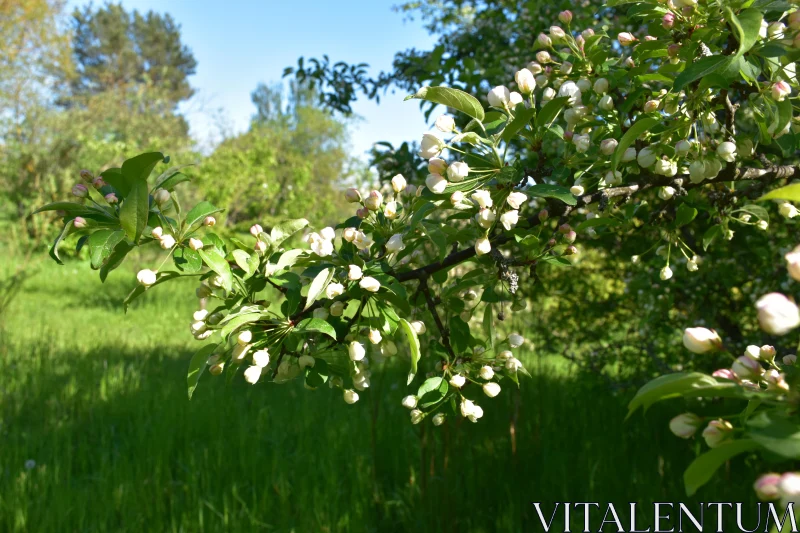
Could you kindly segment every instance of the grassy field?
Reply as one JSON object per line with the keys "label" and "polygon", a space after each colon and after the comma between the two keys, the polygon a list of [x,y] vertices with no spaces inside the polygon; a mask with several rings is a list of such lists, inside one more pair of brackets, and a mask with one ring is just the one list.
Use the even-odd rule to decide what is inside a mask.
{"label": "grassy field", "polygon": [[0,346],[0,531],[470,531],[540,531],[532,502],[635,502],[752,501],[752,471],[738,460],[691,500],[684,496],[680,474],[695,454],[694,444],[674,438],[665,427],[668,418],[683,409],[679,403],[667,404],[623,422],[628,395],[615,395],[604,385],[576,374],[561,358],[537,350],[523,357],[533,376],[517,392],[507,388],[498,398],[481,402],[486,414],[478,425],[453,418],[443,427],[409,425],[408,411],[400,405],[407,362],[396,358],[374,376],[372,388],[352,407],[328,388],[307,392],[301,384],[246,386],[240,379],[231,386],[205,375],[191,403],[186,397],[185,376],[189,357],[197,345],[188,330],[194,302],[192,285],[159,286],[124,315],[119,304],[133,283],[132,269],[113,273],[104,288],[84,264],[42,262],[9,309]]}

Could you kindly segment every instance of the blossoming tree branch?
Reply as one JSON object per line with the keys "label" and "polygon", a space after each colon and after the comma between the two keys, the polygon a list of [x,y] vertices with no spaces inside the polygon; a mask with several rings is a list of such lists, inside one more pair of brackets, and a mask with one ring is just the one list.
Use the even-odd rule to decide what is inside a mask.
{"label": "blossoming tree branch", "polygon": [[[138,283],[123,305],[174,279],[197,278],[198,309],[191,320],[191,333],[204,344],[191,359],[187,380],[190,398],[204,372],[249,382],[303,380],[310,390],[327,384],[353,405],[370,385],[370,366],[401,352],[409,357],[408,391],[402,401],[415,425],[427,418],[439,426],[451,415],[476,421],[483,416],[481,405],[526,372],[515,353],[525,342],[520,334],[500,335],[498,325],[508,313],[526,309],[518,277],[539,268],[570,266],[580,238],[591,239],[601,232],[651,231],[654,245],[633,257],[634,263],[649,255],[659,266],[661,280],[673,278],[673,265],[685,265],[685,277],[702,267],[702,251],[722,239],[733,239],[736,226],[750,225],[766,231],[773,208],[784,218],[796,217],[800,186],[785,183],[798,172],[795,100],[800,13],[782,2],[610,1],[606,7],[627,10],[629,27],[657,19],[640,34],[571,27],[572,13],[563,11],[547,34],[539,35],[529,64],[518,65],[514,80],[493,88],[483,100],[452,87],[424,87],[411,97],[446,106],[455,115],[440,115],[433,132],[423,134],[419,155],[427,161],[425,185],[414,185],[402,175],[385,176],[382,189],[344,192],[355,213],[337,226],[313,230],[308,220],[290,220],[268,230],[254,224],[249,240],[223,239],[213,232],[219,208],[205,201],[184,210],[177,191],[189,178],[178,168],[154,169],[169,162],[161,153],[144,153],[97,174],[84,170],[72,191],[75,199],[41,207],[63,215],[64,226],[50,253],[57,262],[59,243],[75,233],[103,280],[138,246],[161,247],[164,260],[137,274]],[[747,401],[739,420],[746,432],[739,439],[730,420],[710,420],[702,433],[711,449],[687,469],[687,491],[694,492],[727,458],[760,449],[800,459],[800,447],[781,447],[763,436],[782,426],[800,432],[791,415],[794,355],[778,358],[774,346],[753,347],[714,376],[692,373],[663,376],[640,391],[630,410],[672,397],[727,396]],[[790,298],[776,292],[759,300],[757,311],[766,332],[785,336],[800,324],[800,313]],[[722,340],[711,329],[688,328],[683,343],[696,354],[723,349]],[[758,493],[770,498],[800,493],[797,479],[764,482]],[[672,432],[689,439],[705,420],[693,413],[672,421]],[[684,238],[685,228],[710,221],[700,244]],[[800,280],[800,252],[788,259],[795,278]],[[290,237],[302,232],[304,244],[290,247]]]}

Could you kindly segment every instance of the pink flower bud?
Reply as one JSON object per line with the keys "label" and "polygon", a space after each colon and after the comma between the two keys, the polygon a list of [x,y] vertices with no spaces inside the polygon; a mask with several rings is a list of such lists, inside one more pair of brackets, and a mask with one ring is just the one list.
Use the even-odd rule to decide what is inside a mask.
{"label": "pink flower bud", "polygon": [[572,230],[565,234],[565,241],[569,243],[574,243],[577,237],[576,231]]}
{"label": "pink flower bud", "polygon": [[216,220],[215,217],[211,216],[206,216],[203,221],[203,225],[207,227],[212,227],[216,224]]}
{"label": "pink flower bud", "polygon": [[369,215],[369,210],[365,207],[361,207],[363,208],[359,208],[356,212],[356,214],[359,218],[364,219],[368,217]]}
{"label": "pink flower bud", "polygon": [[554,239],[550,239],[547,243],[547,246],[551,248],[555,246],[557,243],[558,242]]}
{"label": "pink flower bud", "polygon": [[781,475],[774,473],[769,473],[758,478],[754,485],[754,489],[758,498],[763,501],[774,500],[779,497],[779,486],[781,479]]}
{"label": "pink flower bud", "polygon": [[266,252],[267,248],[267,246],[265,242],[259,240],[255,243],[254,248],[257,253],[262,254]]}
{"label": "pink flower bud", "polygon": [[[549,36],[543,33],[540,33],[537,38],[536,44],[543,48],[548,48],[552,46],[552,41]],[[538,61],[542,63],[543,61]]]}
{"label": "pink flower bud", "polygon": [[558,18],[561,23],[568,25],[570,24],[573,18],[573,14],[568,10],[566,10],[559,13]]}
{"label": "pink flower bud", "polygon": [[676,57],[678,54],[681,48],[679,44],[674,43],[669,45],[667,49],[669,57]]}
{"label": "pink flower bud", "polygon": [[771,94],[774,100],[779,101],[784,101],[785,97],[791,95],[791,88],[787,82],[781,80],[772,85],[771,90]]}
{"label": "pink flower bud", "polygon": [[581,36],[588,40],[591,37],[595,35],[595,33],[592,28],[587,28],[589,29],[586,29],[581,32]]}
{"label": "pink flower bud", "polygon": [[104,196],[105,200],[110,204],[114,204],[118,203],[118,199],[115,193],[110,193]]}
{"label": "pink flower bud", "polygon": [[92,184],[95,189],[100,189],[108,184],[100,177],[98,177],[93,180]]}
{"label": "pink flower bud", "polygon": [[573,230],[572,229],[571,226],[567,223],[566,223],[559,226],[558,231],[563,234],[566,234]]}
{"label": "pink flower bud", "polygon": [[573,140],[574,134],[574,132],[570,131],[566,131],[564,134],[564,139],[569,142]]}
{"label": "pink flower bud", "polygon": [[78,229],[82,229],[82,228],[86,227],[87,222],[86,221],[83,217],[77,216],[73,221],[73,226]]}
{"label": "pink flower bud", "polygon": [[628,32],[622,32],[618,34],[618,40],[621,46],[628,46],[634,43],[636,39],[634,35]]}
{"label": "pink flower bud", "polygon": [[73,186],[72,191],[73,195],[80,198],[84,198],[88,197],[88,188],[84,185],[79,183]]}
{"label": "pink flower bud", "polygon": [[670,29],[673,27],[675,18],[674,14],[670,12],[665,14],[662,19],[662,27],[665,29]]}
{"label": "pink flower bud", "polygon": [[724,379],[732,381],[738,381],[736,375],[729,369],[718,369],[712,373],[712,377]]}
{"label": "pink flower bud", "polygon": [[543,222],[547,220],[549,215],[547,209],[542,209],[538,214],[538,218],[540,222]]}
{"label": "pink flower bud", "polygon": [[86,169],[82,169],[79,174],[81,178],[82,179],[88,182],[92,181],[93,177],[92,173],[88,170]]}
{"label": "pink flower bud", "polygon": [[563,255],[568,256],[573,255],[578,253],[578,249],[574,246],[571,245],[566,248]]}
{"label": "pink flower bud", "polygon": [[263,228],[258,224],[254,224],[249,230],[250,234],[254,237],[259,238],[260,234],[263,232]]}
{"label": "pink flower bud", "polygon": [[348,188],[345,192],[345,198],[349,203],[353,203],[360,202],[362,198],[360,193],[357,189],[353,188]]}

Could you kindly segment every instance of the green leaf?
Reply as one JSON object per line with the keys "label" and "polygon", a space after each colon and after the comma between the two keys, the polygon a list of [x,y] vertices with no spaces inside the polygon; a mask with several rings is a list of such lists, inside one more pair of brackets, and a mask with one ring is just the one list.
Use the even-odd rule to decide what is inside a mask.
{"label": "green leaf", "polygon": [[407,233],[413,231],[420,222],[425,219],[428,213],[436,209],[437,205],[433,202],[428,201],[414,211],[409,223]]}
{"label": "green leaf", "polygon": [[130,190],[130,184],[123,176],[121,168],[109,168],[102,172],[100,175],[105,181],[115,189],[121,198],[127,196]]}
{"label": "green leaf", "polygon": [[717,239],[724,235],[724,230],[721,225],[717,224],[709,228],[705,233],[703,237],[703,247],[704,251],[708,250],[709,246]]}
{"label": "green leaf", "polygon": [[756,449],[758,445],[755,441],[748,439],[743,439],[732,441],[710,450],[696,458],[689,466],[684,473],[684,483],[687,496],[691,496],[695,494],[697,490],[709,481],[719,467],[733,457],[742,453]]}
{"label": "green leaf", "polygon": [[206,216],[223,211],[223,209],[215,206],[209,202],[205,201],[202,201],[194,206],[187,214],[184,220],[185,227],[188,228],[203,220]]}
{"label": "green leaf", "polygon": [[216,344],[210,344],[202,347],[191,358],[187,375],[188,397],[191,400],[200,378],[207,365],[208,358],[211,356],[218,345]]}
{"label": "green leaf", "polygon": [[484,334],[489,340],[492,351],[495,351],[496,345],[496,339],[494,323],[494,312],[492,303],[488,303],[485,308],[482,325]]}
{"label": "green leaf", "polygon": [[453,348],[456,353],[459,354],[466,352],[471,345],[472,337],[470,332],[469,325],[456,315],[450,318],[448,325],[450,330],[450,340]]}
{"label": "green leaf", "polygon": [[59,265],[64,265],[60,258],[58,254],[58,246],[63,239],[68,235],[73,227],[72,221],[68,221],[63,227],[61,231],[55,240],[49,251],[50,257],[54,259]]}
{"label": "green leaf", "polygon": [[679,91],[692,82],[709,75],[720,69],[727,69],[733,62],[736,56],[731,56],[716,55],[704,57],[693,63],[677,76],[673,85],[673,91]]}
{"label": "green leaf", "polygon": [[130,191],[124,198],[120,212],[120,223],[126,234],[134,243],[138,243],[142,233],[147,224],[149,209],[149,199],[148,186],[146,180],[138,179],[139,180],[129,181]]}
{"label": "green leaf", "polygon": [[559,97],[553,99],[543,106],[537,115],[535,123],[537,129],[539,129],[546,126],[555,119],[560,111],[565,107],[569,97]]}
{"label": "green leaf", "polygon": [[441,377],[438,376],[429,378],[420,386],[417,392],[418,403],[420,407],[428,408],[440,402],[446,395],[450,386],[447,381]]}
{"label": "green leaf", "polygon": [[661,376],[649,382],[640,389],[629,404],[628,419],[640,406],[646,411],[652,404],[662,400],[681,396],[685,393],[706,387],[714,386],[719,383],[712,377],[698,372],[678,373]]}
{"label": "green leaf", "polygon": [[640,136],[661,122],[660,118],[650,117],[642,117],[628,129],[622,137],[612,157],[612,166],[615,171],[623,154],[635,141]]}
{"label": "green leaf", "polygon": [[301,256],[305,254],[305,250],[299,249],[294,249],[282,253],[276,265],[276,273],[285,268],[291,268],[297,261]]}
{"label": "green leaf", "polygon": [[781,132],[792,119],[793,113],[792,103],[787,97],[784,100],[776,103],[778,111],[778,115],[774,131]]}
{"label": "green leaf", "polygon": [[162,283],[182,276],[181,272],[162,272],[158,273],[156,282],[154,284],[147,288],[139,284],[136,287],[126,298],[123,302],[123,308],[126,313],[133,300],[134,300],[143,294],[148,290]]}
{"label": "green leaf", "polygon": [[337,340],[335,328],[326,321],[318,318],[307,318],[298,323],[295,329],[299,332],[312,331],[322,333],[329,336],[334,340]]}
{"label": "green leaf", "polygon": [[187,247],[179,247],[174,251],[173,259],[175,266],[182,271],[194,273],[199,272],[202,268],[203,261],[198,252]]}
{"label": "green leaf", "polygon": [[800,427],[795,421],[777,415],[764,412],[747,422],[750,427],[749,436],[753,440],[766,449],[783,457],[794,459],[800,459]]}
{"label": "green leaf", "polygon": [[149,152],[134,157],[123,162],[121,172],[124,179],[131,184],[136,181],[146,181],[152,171],[158,163],[164,160],[164,155],[159,152]]}
{"label": "green leaf", "polygon": [[757,201],[772,200],[777,200],[777,199],[796,202],[800,201],[800,183],[795,183],[771,191],[768,193],[760,197]]}
{"label": "green leaf", "polygon": [[531,119],[535,116],[536,112],[535,108],[525,108],[522,106],[518,106],[514,119],[506,126],[501,135],[501,138],[507,142],[511,140],[519,131],[523,129],[529,124]]}
{"label": "green leaf", "polygon": [[421,99],[446,106],[460,111],[473,118],[482,122],[485,117],[484,109],[479,101],[471,95],[463,91],[453,88],[437,86],[438,87],[422,87],[416,94],[405,97],[405,100],[414,99]]}
{"label": "green leaf", "polygon": [[400,319],[399,325],[406,337],[410,348],[411,366],[411,378],[417,373],[420,356],[420,345],[419,340],[415,331],[409,322],[404,319]]}
{"label": "green leaf", "polygon": [[568,188],[549,184],[536,184],[524,191],[535,197],[552,198],[558,199],[568,205],[573,206],[577,205],[577,201]]}
{"label": "green leaf", "polygon": [[230,292],[232,289],[233,279],[229,264],[221,254],[215,249],[207,250],[201,249],[197,251],[204,263],[221,277],[223,282],[223,287],[225,290]]}
{"label": "green leaf", "polygon": [[230,334],[239,329],[241,326],[258,321],[265,317],[265,313],[260,312],[252,312],[236,315],[224,322],[224,324],[220,330],[220,334],[224,339],[228,338]]}
{"label": "green leaf", "polygon": [[127,255],[135,246],[131,244],[128,241],[124,240],[119,242],[100,269],[100,278],[103,283],[107,278],[109,273],[117,268],[123,261]]}
{"label": "green leaf", "polygon": [[577,226],[575,230],[576,232],[580,232],[585,230],[589,228],[605,226],[616,227],[620,226],[624,223],[616,219],[608,217],[597,217],[590,219],[586,220]]}
{"label": "green leaf", "polygon": [[190,178],[184,175],[176,183],[172,183],[174,176],[178,175],[182,169],[189,167],[194,166],[194,162],[190,164],[182,165],[169,168],[157,177],[154,182],[153,189],[162,188],[169,190],[179,183],[185,181],[190,180]]}
{"label": "green leaf", "polygon": [[115,248],[124,238],[124,232],[120,230],[100,230],[93,233],[90,237],[88,241],[91,265],[93,269],[99,269]]}
{"label": "green leaf", "polygon": [[236,263],[248,276],[252,274],[250,261],[251,257],[249,253],[239,249],[235,249],[232,253],[233,258]]}
{"label": "green leaf", "polygon": [[322,293],[332,279],[335,273],[334,269],[325,268],[318,273],[312,282],[309,287],[305,305],[303,310],[308,309]]}
{"label": "green leaf", "polygon": [[179,184],[185,182],[190,181],[191,177],[190,179],[187,175],[179,172],[172,175],[157,187],[164,190],[171,191]]}
{"label": "green leaf", "polygon": [[698,210],[684,203],[677,208],[675,223],[677,227],[683,226],[691,222],[698,215]]}
{"label": "green leaf", "polygon": [[273,246],[277,247],[290,236],[304,228],[309,224],[308,220],[302,218],[293,220],[286,221],[272,228],[270,235],[273,245]]}
{"label": "green leaf", "polygon": [[79,214],[88,211],[87,207],[85,205],[71,202],[54,202],[45,205],[37,209],[31,213],[31,216],[46,211],[64,211],[68,213],[74,213]]}
{"label": "green leaf", "polygon": [[726,19],[730,22],[739,43],[737,55],[741,55],[750,50],[758,40],[763,18],[761,12],[756,9],[745,9],[737,16],[730,8],[726,7],[725,12]]}

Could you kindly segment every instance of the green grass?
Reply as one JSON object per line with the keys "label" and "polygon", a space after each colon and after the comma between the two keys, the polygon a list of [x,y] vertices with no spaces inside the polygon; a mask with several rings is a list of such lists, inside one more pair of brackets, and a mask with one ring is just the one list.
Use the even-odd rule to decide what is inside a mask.
{"label": "green grass", "polygon": [[[300,384],[247,386],[239,379],[230,386],[205,374],[192,402],[186,399],[185,373],[196,343],[188,331],[194,303],[192,284],[166,285],[151,291],[124,316],[119,305],[133,282],[132,267],[113,274],[104,287],[86,265],[43,263],[9,309],[0,348],[0,531],[487,531],[540,531],[531,501],[632,502],[752,501],[753,472],[739,459],[692,499],[684,497],[681,473],[694,456],[696,445],[674,438],[665,427],[668,418],[683,409],[680,403],[666,404],[624,423],[627,395],[614,395],[606,385],[575,373],[561,358],[539,351],[524,354],[524,361],[534,377],[524,380],[519,392],[507,387],[498,398],[481,400],[486,415],[477,425],[452,417],[444,427],[409,425],[408,411],[400,405],[408,363],[397,356],[373,376],[373,386],[354,407],[343,403],[340,393],[324,388],[309,392]],[[26,470],[25,461],[33,459],[37,466]]]}

